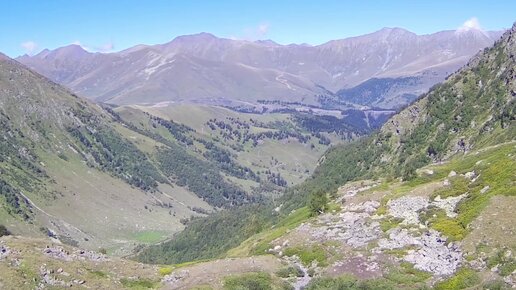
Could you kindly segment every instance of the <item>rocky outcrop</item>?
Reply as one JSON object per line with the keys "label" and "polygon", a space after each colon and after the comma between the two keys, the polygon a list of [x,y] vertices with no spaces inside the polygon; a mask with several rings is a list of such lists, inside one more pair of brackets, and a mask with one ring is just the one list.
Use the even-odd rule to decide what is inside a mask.
{"label": "rocky outcrop", "polygon": [[378,239],[382,234],[379,223],[371,219],[371,215],[379,207],[380,203],[373,201],[349,205],[348,209],[352,209],[354,211],[346,211],[336,216],[329,214],[323,216],[318,220],[324,225],[317,227],[307,224],[303,225],[301,230],[309,231],[314,238],[320,240],[333,240],[342,241],[354,248],[366,246],[370,241]]}
{"label": "rocky outcrop", "polygon": [[10,248],[4,245],[0,245],[0,260],[4,259],[4,258],[8,257],[11,251]]}
{"label": "rocky outcrop", "polygon": [[387,203],[389,216],[390,215],[394,217],[403,219],[403,224],[419,224],[419,216],[418,211],[423,209],[427,207],[429,203],[428,197],[412,196],[405,196],[397,199],[391,200]]}
{"label": "rocky outcrop", "polygon": [[73,251],[74,252],[67,251],[63,248],[58,246],[47,246],[43,251],[44,254],[55,259],[58,259],[68,261],[81,260],[100,261],[104,261],[109,260],[106,255],[92,251],[82,250],[78,249]]}
{"label": "rocky outcrop", "polygon": [[442,237],[440,233],[434,230],[431,230],[417,238],[419,248],[416,250],[409,250],[407,255],[404,258],[404,260],[413,264],[416,269],[433,273],[440,276],[453,274],[462,262],[462,253],[457,244],[453,243],[446,243],[446,238]]}
{"label": "rocky outcrop", "polygon": [[451,218],[455,218],[458,214],[455,211],[457,205],[463,198],[468,197],[466,193],[458,196],[450,197],[443,199],[442,200],[440,196],[438,196],[433,200],[431,204],[435,206],[444,210],[445,210],[447,216]]}

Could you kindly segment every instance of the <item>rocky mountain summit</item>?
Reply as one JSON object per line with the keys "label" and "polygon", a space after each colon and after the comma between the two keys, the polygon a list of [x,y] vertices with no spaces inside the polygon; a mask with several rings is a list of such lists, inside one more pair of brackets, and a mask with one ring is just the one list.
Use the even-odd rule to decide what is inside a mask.
{"label": "rocky mountain summit", "polygon": [[[500,36],[501,32],[461,31],[444,31],[428,35],[418,35],[400,28],[385,28],[372,34],[331,41],[317,46],[295,45],[283,45],[261,41],[257,42],[219,38],[208,33],[180,36],[168,43],[150,46],[141,45],[116,53],[89,53],[76,44],[49,51],[45,50],[34,56],[22,56],[16,59],[51,79],[72,89],[75,93],[98,101],[116,104],[154,104],[162,102],[198,102],[229,106],[258,105],[258,101],[277,101],[301,103],[307,105],[339,107],[350,103],[387,108],[398,108],[408,103],[466,63],[468,59],[480,50],[490,45]],[[345,90],[361,85],[356,91]],[[374,78],[375,86],[367,83]]]}

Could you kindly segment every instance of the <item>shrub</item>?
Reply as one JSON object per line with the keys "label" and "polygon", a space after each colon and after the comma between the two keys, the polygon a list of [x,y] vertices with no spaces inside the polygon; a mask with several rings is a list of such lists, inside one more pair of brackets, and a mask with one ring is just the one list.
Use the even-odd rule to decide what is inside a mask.
{"label": "shrub", "polygon": [[298,267],[291,266],[280,269],[276,273],[277,276],[283,278],[298,277],[302,277],[304,276],[304,272]]}
{"label": "shrub", "polygon": [[319,191],[320,192],[315,192],[310,195],[308,206],[313,216],[318,215],[322,213],[327,209],[328,205],[328,199],[326,193]]}
{"label": "shrub", "polygon": [[465,268],[457,272],[454,276],[447,279],[435,285],[435,289],[440,290],[448,290],[463,289],[468,288],[474,286],[480,282],[480,279],[477,273],[471,269]]}
{"label": "shrub", "polygon": [[288,248],[284,251],[286,256],[293,256],[295,255],[299,257],[301,261],[305,266],[309,266],[313,261],[317,261],[318,265],[323,266],[327,264],[327,257],[325,252],[323,248],[319,246],[314,246],[310,247],[296,247]]}
{"label": "shrub", "polygon": [[246,289],[253,290],[268,290],[272,288],[272,280],[269,274],[261,272],[262,273],[251,273],[235,276],[228,277],[224,279],[224,289],[231,290],[242,290]]}
{"label": "shrub", "polygon": [[308,290],[374,290],[378,289],[387,290],[396,289],[394,283],[385,279],[376,279],[360,281],[355,278],[351,276],[341,276],[343,277],[331,278],[317,278],[313,279],[305,289]]}
{"label": "shrub", "polygon": [[457,220],[449,218],[440,218],[436,221],[431,223],[431,228],[432,228],[440,232],[446,236],[451,240],[455,241],[463,239],[467,233],[467,231]]}
{"label": "shrub", "polygon": [[159,273],[161,276],[165,276],[171,274],[173,269],[170,267],[163,267],[159,268]]}
{"label": "shrub", "polygon": [[68,157],[63,153],[59,153],[58,156],[59,158],[65,161],[68,161]]}
{"label": "shrub", "polygon": [[500,290],[509,288],[506,286],[508,286],[504,281],[498,280],[492,280],[494,281],[489,281],[485,283],[484,283],[482,288],[487,290]]}
{"label": "shrub", "polygon": [[11,235],[11,233],[5,226],[0,224],[0,237],[5,236]]}
{"label": "shrub", "polygon": [[122,278],[120,281],[123,286],[127,288],[142,289],[151,289],[155,287],[156,282],[153,281],[149,279],[137,279],[133,280],[133,279]]}

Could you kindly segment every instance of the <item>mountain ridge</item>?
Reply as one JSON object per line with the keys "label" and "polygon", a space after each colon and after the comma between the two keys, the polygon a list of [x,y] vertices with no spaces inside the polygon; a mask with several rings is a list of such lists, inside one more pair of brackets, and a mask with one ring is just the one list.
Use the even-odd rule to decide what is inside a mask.
{"label": "mountain ridge", "polygon": [[[150,46],[140,45],[115,53],[90,53],[73,46],[64,47],[62,51],[69,53],[71,57],[65,59],[59,56],[59,49],[38,54],[34,56],[21,56],[18,60],[53,80],[69,87],[79,95],[117,104],[159,103],[165,101],[200,102],[245,102],[256,105],[258,100],[282,100],[296,101],[310,105],[322,105],[321,97],[335,99],[334,105],[345,103],[346,97],[336,97],[332,92],[353,87],[372,78],[407,77],[418,77],[424,80],[419,85],[407,88],[416,96],[444,78],[446,74],[456,70],[477,51],[491,44],[498,32],[483,33],[446,31],[425,35],[417,35],[401,28],[385,28],[366,35],[331,41],[316,46],[284,45],[276,43],[219,38],[209,33],[179,36],[169,42]],[[398,94],[393,93],[385,98],[393,101],[371,103],[371,105],[389,108],[400,107],[408,102]],[[175,63],[175,58],[180,57],[186,61]],[[195,89],[190,91],[186,87]]]}

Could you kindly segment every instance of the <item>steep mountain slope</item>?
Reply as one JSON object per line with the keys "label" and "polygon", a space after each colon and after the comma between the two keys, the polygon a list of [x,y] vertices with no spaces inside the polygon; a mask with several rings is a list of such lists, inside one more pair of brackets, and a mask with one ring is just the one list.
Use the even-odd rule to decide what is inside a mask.
{"label": "steep mountain slope", "polygon": [[418,95],[464,64],[477,51],[491,44],[501,34],[497,32],[485,32],[473,29],[466,31],[445,31],[429,35],[418,35],[399,28],[386,28],[368,35],[333,41],[317,46],[295,45],[282,45],[265,41],[253,42],[218,38],[208,33],[178,37],[165,45],[139,46],[117,53],[104,54],[87,52],[75,45],[60,48],[53,51],[46,50],[34,56],[21,56],[18,60],[55,81],[69,87],[78,94],[100,101],[117,104],[132,104],[157,103],[167,101],[193,101],[234,106],[251,103],[255,104],[259,100],[280,100],[320,106],[326,98],[333,99],[332,106],[345,107],[349,98],[346,94],[336,97],[332,92],[353,87],[372,78],[382,79],[411,77],[418,80],[401,91],[393,89],[370,100],[357,103],[392,108],[406,104],[411,100],[404,95]]}
{"label": "steep mountain slope", "polygon": [[[322,159],[312,178],[288,191],[283,197],[262,208],[243,208],[196,221],[169,241],[143,250],[138,256],[141,261],[173,263],[187,259],[274,254],[295,267],[300,267],[304,279],[311,273],[321,277],[350,274],[362,279],[382,279],[370,281],[388,289],[410,289],[432,285],[439,289],[460,289],[468,287],[514,286],[516,264],[513,253],[516,247],[513,237],[514,224],[502,216],[514,211],[516,176],[514,172],[515,160],[516,118],[515,111],[516,23],[494,46],[479,53],[463,68],[389,120],[378,133],[358,141],[331,149]],[[361,289],[357,281],[342,278],[314,280],[309,289],[333,289],[339,285]],[[227,225],[232,231],[224,231],[214,225]],[[210,247],[203,246],[212,240],[218,241]],[[330,198],[332,202],[325,207],[324,198]],[[317,216],[326,209],[327,213]]]}
{"label": "steep mountain slope", "polygon": [[[14,232],[35,235],[51,234],[63,240],[89,247],[124,245],[137,239],[137,234],[147,232],[159,238],[180,229],[179,219],[193,214],[187,206],[211,207],[186,189],[174,188],[149,157],[119,132],[120,126],[102,109],[76,97],[61,87],[30,71],[15,61],[5,59],[0,61],[0,122],[2,126],[0,154],[1,211],[2,222]],[[177,216],[169,216],[170,208],[164,207],[163,203],[173,205]],[[135,224],[130,221],[130,216],[140,216],[139,222]],[[42,233],[37,229],[41,226],[47,228]]]}

